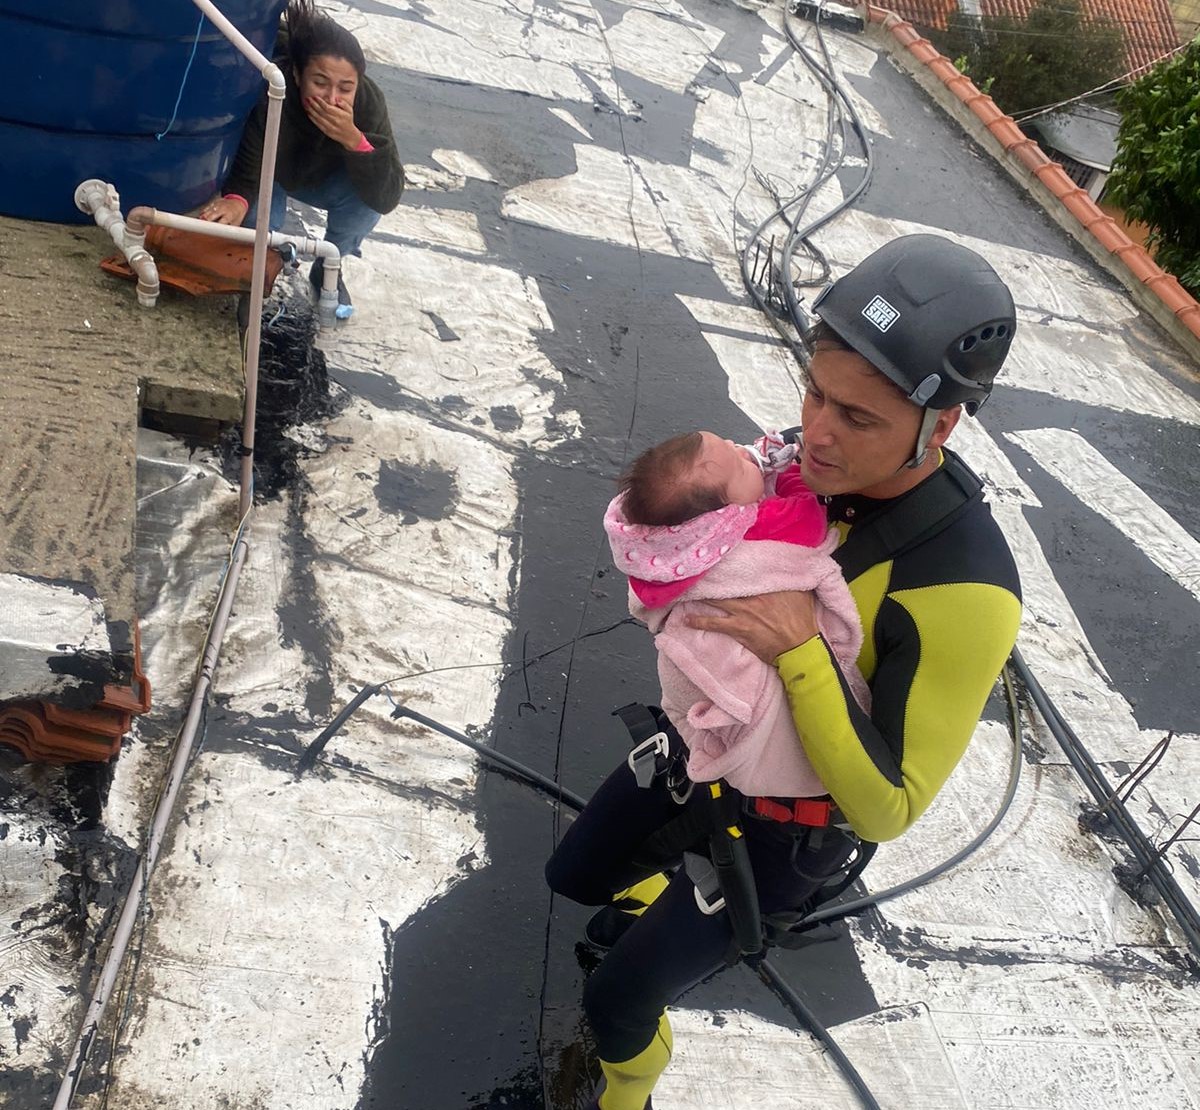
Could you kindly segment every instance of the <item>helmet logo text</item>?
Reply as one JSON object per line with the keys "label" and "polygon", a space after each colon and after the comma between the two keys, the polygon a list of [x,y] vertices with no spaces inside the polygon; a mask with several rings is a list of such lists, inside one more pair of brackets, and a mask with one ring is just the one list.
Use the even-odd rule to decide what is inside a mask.
{"label": "helmet logo text", "polygon": [[862,315],[882,332],[886,332],[895,322],[899,318],[900,314],[889,302],[879,295],[875,295],[872,299],[862,310]]}

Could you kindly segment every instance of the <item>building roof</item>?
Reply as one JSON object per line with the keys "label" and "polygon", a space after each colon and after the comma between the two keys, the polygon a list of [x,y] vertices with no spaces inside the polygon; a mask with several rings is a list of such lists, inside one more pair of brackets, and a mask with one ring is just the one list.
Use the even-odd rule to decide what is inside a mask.
{"label": "building roof", "polygon": [[[1082,0],[1083,11],[1089,16],[1105,16],[1121,26],[1125,36],[1127,69],[1131,71],[1147,67],[1180,44],[1180,40],[1169,0]],[[949,16],[959,10],[979,14],[984,17],[1005,16],[1018,19],[1025,19],[1033,9],[1035,0],[962,0],[961,5],[952,0],[892,0],[886,5],[904,19],[919,26],[945,30]]]}
{"label": "building roof", "polygon": [[1115,112],[1079,104],[1072,111],[1057,113],[1031,120],[1029,126],[1039,131],[1048,145],[1087,166],[1105,172],[1109,172],[1116,153],[1119,115]]}

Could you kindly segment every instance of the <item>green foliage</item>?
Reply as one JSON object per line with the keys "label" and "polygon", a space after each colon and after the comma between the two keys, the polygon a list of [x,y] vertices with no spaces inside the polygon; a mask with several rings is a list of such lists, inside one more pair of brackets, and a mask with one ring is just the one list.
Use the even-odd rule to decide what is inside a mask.
{"label": "green foliage", "polygon": [[1148,225],[1157,263],[1175,275],[1192,294],[1200,296],[1200,38],[1121,92],[1116,99],[1123,117],[1117,139],[1118,154],[1106,187],[1106,198],[1122,206],[1127,216]]}
{"label": "green foliage", "polygon": [[1025,21],[1002,16],[981,18],[960,12],[952,13],[947,31],[930,31],[931,39],[945,55],[962,60],[956,65],[994,98],[1003,110],[1013,115],[1073,97],[1119,75],[1124,70],[1124,40],[1120,27],[1105,17],[1084,18],[1079,0],[1039,0]]}

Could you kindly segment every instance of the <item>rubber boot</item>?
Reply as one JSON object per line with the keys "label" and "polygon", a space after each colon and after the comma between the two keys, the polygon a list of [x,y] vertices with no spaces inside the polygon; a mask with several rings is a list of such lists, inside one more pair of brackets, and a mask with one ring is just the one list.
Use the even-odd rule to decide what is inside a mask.
{"label": "rubber boot", "polygon": [[635,921],[657,898],[667,887],[669,880],[665,874],[658,873],[614,894],[612,904],[601,908],[594,914],[585,927],[585,938],[589,943],[598,948],[607,950],[613,946]]}
{"label": "rubber boot", "polygon": [[651,1092],[670,1060],[673,1044],[670,1026],[665,1011],[659,1019],[658,1028],[650,1044],[633,1058],[622,1062],[599,1061],[606,1082],[596,1101],[596,1110],[646,1110],[651,1107]]}

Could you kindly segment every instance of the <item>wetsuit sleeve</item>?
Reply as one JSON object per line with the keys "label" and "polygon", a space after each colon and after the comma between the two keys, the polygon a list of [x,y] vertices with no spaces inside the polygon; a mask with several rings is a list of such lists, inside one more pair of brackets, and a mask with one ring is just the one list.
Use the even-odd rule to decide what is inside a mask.
{"label": "wetsuit sleeve", "polygon": [[1020,602],[1012,592],[999,586],[977,583],[951,583],[898,591],[884,596],[874,624],[875,669],[871,678],[872,708],[869,717],[853,701],[827,644],[817,636],[776,659],[796,727],[812,765],[855,831],[867,841],[885,841],[901,835],[926,809],[960,759],[978,723],[985,701],[1014,643],[1020,619]]}
{"label": "wetsuit sleeve", "polygon": [[221,190],[222,194],[236,194],[250,201],[257,198],[266,122],[266,98],[265,93],[256,104],[247,120],[229,173]]}
{"label": "wetsuit sleeve", "polygon": [[399,202],[405,182],[404,171],[399,159],[394,136],[383,93],[373,83],[364,78],[355,102],[355,122],[373,148],[368,151],[346,151],[344,156],[347,173],[358,196],[368,206],[381,214],[391,212]]}

